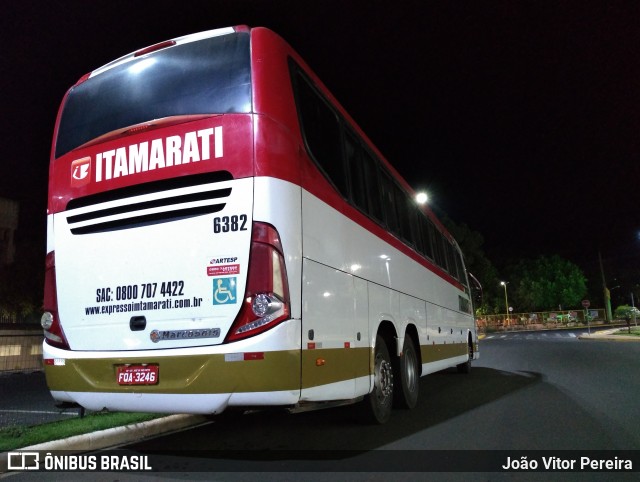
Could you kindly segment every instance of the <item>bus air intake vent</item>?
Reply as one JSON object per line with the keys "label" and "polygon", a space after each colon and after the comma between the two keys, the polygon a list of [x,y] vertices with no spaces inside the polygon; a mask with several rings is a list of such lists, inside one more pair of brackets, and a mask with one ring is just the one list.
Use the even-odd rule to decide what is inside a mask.
{"label": "bus air intake vent", "polygon": [[142,227],[154,224],[164,223],[218,212],[225,208],[225,199],[231,195],[232,188],[223,188],[213,189],[211,185],[203,185],[198,187],[200,192],[185,192],[185,189],[166,191],[88,206],[68,211],[67,222],[73,235],[89,234]]}

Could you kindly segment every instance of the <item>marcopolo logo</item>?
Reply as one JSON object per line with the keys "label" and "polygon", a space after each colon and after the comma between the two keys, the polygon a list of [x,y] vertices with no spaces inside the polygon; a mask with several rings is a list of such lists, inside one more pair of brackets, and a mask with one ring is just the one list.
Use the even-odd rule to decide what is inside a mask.
{"label": "marcopolo logo", "polygon": [[202,328],[200,329],[174,330],[153,330],[150,334],[150,338],[152,342],[157,343],[161,341],[189,339],[214,338],[220,337],[221,330],[218,328]]}
{"label": "marcopolo logo", "polygon": [[78,159],[72,162],[71,167],[71,187],[80,187],[86,185],[90,182],[91,168],[91,157],[83,157],[85,158]]}

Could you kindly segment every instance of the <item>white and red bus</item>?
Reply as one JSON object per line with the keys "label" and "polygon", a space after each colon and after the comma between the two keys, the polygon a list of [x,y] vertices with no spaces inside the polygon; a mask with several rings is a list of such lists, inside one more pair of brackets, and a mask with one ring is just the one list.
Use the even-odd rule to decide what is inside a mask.
{"label": "white and red bus", "polygon": [[453,366],[465,372],[479,355],[469,284],[459,246],[433,214],[415,203],[412,191],[292,48],[269,29],[240,26],[189,35],[138,50],[83,76],[64,96],[56,122],[50,162],[44,316],[44,363],[47,383],[55,400],[92,409],[215,414],[231,407],[283,407],[296,411],[363,400],[374,421],[386,422],[393,406],[416,406],[420,376]]}

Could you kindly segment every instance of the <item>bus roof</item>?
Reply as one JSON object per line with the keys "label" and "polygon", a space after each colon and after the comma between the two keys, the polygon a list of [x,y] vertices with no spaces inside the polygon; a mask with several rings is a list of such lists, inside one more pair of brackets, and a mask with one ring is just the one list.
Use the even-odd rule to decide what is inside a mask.
{"label": "bus roof", "polygon": [[138,57],[163,48],[168,48],[173,46],[197,41],[209,38],[231,34],[235,32],[249,31],[248,26],[240,25],[242,26],[228,27],[215,29],[187,35],[171,39],[142,48],[123,56],[96,69],[84,76],[81,80],[86,80],[87,78],[94,77],[116,66],[129,62]]}

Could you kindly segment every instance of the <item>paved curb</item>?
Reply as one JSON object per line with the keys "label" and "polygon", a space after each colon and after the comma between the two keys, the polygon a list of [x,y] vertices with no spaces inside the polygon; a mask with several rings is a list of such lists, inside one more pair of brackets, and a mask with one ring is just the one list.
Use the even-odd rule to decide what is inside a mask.
{"label": "paved curb", "polygon": [[601,340],[612,341],[635,342],[640,342],[640,337],[636,336],[628,335],[621,335],[615,334],[628,328],[624,327],[622,328],[617,328],[609,330],[601,331],[597,333],[580,335],[578,338],[581,340],[589,340],[596,341]]}
{"label": "paved curb", "polygon": [[[142,439],[202,424],[210,421],[207,417],[200,415],[193,415],[179,414],[120,427],[116,427],[99,431],[21,448],[15,451],[53,451],[62,450],[74,453],[92,451],[120,445]],[[0,474],[8,471],[8,452],[0,453]]]}

